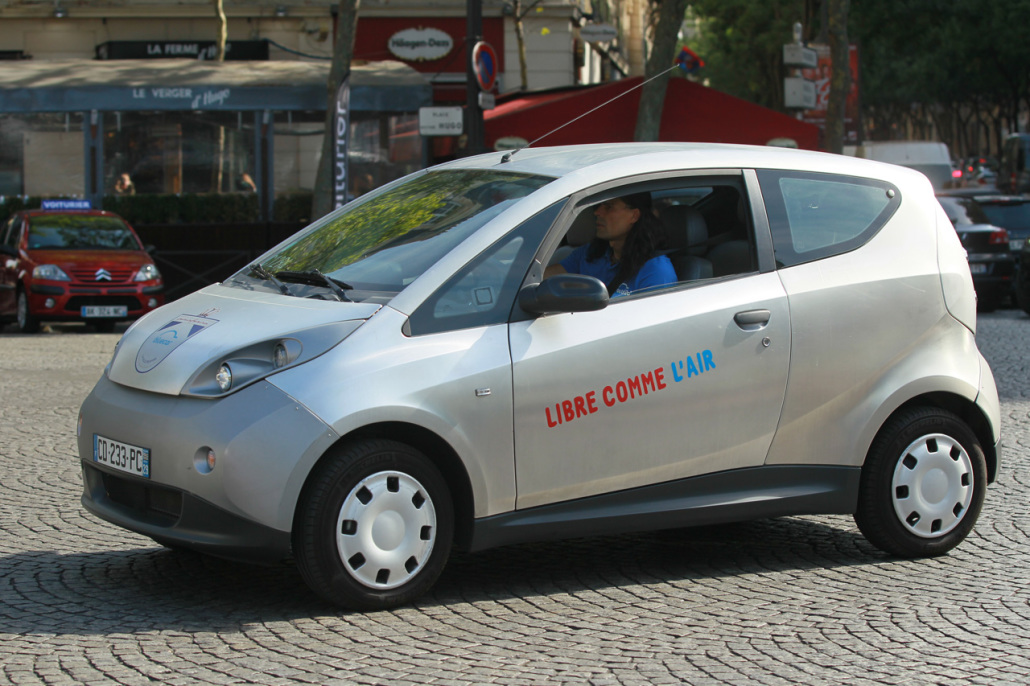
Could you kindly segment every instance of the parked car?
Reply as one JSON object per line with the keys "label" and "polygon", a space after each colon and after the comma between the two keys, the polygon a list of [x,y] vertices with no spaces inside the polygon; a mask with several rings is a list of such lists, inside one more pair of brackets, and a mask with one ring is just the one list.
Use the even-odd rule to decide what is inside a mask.
{"label": "parked car", "polygon": [[993,195],[991,196],[977,196],[976,200],[992,224],[1005,228],[1008,232],[1010,248],[1016,259],[1015,272],[1013,279],[1013,293],[1016,303],[1022,309],[1030,314],[1030,261],[1027,257],[1027,244],[1030,239],[1030,196]]}
{"label": "parked car", "polygon": [[1009,243],[1011,251],[1018,255],[1030,235],[1030,196],[1018,196],[995,194],[991,195],[980,195],[973,197],[982,210],[984,215],[990,224],[1006,229],[1009,235]]}
{"label": "parked car", "polygon": [[957,167],[960,174],[958,186],[963,187],[994,187],[997,177],[998,161],[988,156],[974,156],[962,159]]}
{"label": "parked car", "polygon": [[[814,513],[850,513],[873,545],[898,556],[941,555],[960,543],[973,527],[999,463],[1000,407],[992,372],[976,347],[975,295],[964,250],[925,177],[905,168],[833,155],[771,147],[654,143],[531,149],[487,154],[439,165],[378,188],[321,219],[232,276],[141,318],[124,333],[106,370],[81,408],[77,429],[86,508],[101,518],[168,546],[252,561],[294,561],[315,594],[346,607],[375,610],[408,602],[431,588],[454,546],[471,551],[515,543]],[[621,276],[609,257],[624,249],[645,267]],[[607,282],[575,270],[581,259],[617,274]],[[635,286],[652,262],[669,278]]]}
{"label": "parked car", "polygon": [[1030,152],[1030,134],[1012,134],[1003,141],[996,184],[1001,192],[1011,194],[1020,194],[1030,192],[1030,171],[1027,167],[1027,159]]}
{"label": "parked car", "polygon": [[87,201],[45,201],[43,209],[16,212],[0,229],[0,252],[3,262],[0,269],[0,319],[16,321],[20,331],[30,333],[38,330],[41,322],[86,321],[101,331],[111,331],[116,322],[136,318],[164,304],[162,277],[131,226],[122,218],[110,212],[88,209]]}
{"label": "parked car", "polygon": [[927,176],[934,188],[939,190],[953,187],[957,184],[955,174],[958,170],[953,165],[947,145],[941,142],[927,141],[909,141],[868,141],[855,147],[855,157],[895,164],[917,170]]}
{"label": "parked car", "polygon": [[1003,228],[991,223],[980,204],[974,198],[939,195],[938,198],[945,212],[952,223],[967,253],[970,269],[978,300],[978,307],[983,311],[994,311],[1010,295],[1016,266],[1016,258],[1011,249],[1009,233]]}

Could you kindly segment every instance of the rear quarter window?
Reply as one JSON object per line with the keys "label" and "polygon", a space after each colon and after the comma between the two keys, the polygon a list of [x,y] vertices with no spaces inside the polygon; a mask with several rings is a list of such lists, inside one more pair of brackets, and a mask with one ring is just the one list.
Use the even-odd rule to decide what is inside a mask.
{"label": "rear quarter window", "polygon": [[763,170],[758,175],[770,223],[778,267],[787,267],[824,258],[854,250],[874,236],[900,205],[900,194],[894,186],[885,182],[861,178],[826,174]]}

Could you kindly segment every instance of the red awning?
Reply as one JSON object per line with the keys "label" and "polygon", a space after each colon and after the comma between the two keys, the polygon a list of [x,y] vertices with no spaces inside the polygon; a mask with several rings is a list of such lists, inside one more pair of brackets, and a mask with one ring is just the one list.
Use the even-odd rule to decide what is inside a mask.
{"label": "red awning", "polygon": [[[642,76],[593,86],[575,87],[531,93],[506,99],[485,113],[485,144],[491,149],[499,138],[514,136],[531,142],[546,135],[537,145],[557,145],[632,141],[641,89],[636,89],[559,130],[553,131],[642,82]],[[792,138],[800,148],[815,150],[819,147],[819,129],[815,126],[681,78],[673,78],[669,81],[661,123],[659,141],[709,142],[764,145],[774,138]]]}

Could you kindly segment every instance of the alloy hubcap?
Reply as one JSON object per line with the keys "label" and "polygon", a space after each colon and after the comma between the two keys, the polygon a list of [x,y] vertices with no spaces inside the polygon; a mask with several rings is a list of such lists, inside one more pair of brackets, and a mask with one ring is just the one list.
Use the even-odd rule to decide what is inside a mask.
{"label": "alloy hubcap", "polygon": [[957,440],[944,434],[931,434],[920,438],[910,444],[896,466],[892,481],[892,497],[895,513],[908,531],[921,538],[934,538],[950,532],[962,521],[972,499],[974,486],[972,463],[967,452]]}
{"label": "alloy hubcap", "polygon": [[415,478],[401,472],[386,471],[370,475],[355,486],[344,500],[337,520],[336,537],[337,550],[345,568],[354,579],[366,587],[381,590],[399,587],[416,576],[428,560],[433,550],[437,525],[435,508],[425,488]]}

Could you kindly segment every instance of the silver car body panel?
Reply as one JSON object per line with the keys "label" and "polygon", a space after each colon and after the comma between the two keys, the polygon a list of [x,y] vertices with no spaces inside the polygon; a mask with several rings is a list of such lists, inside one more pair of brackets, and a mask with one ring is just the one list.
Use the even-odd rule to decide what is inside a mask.
{"label": "silver car body panel", "polygon": [[[388,305],[311,300],[216,284],[141,318],[124,336],[108,373],[82,407],[81,460],[91,462],[93,432],[153,450],[152,482],[186,490],[219,507],[282,531],[290,530],[295,506],[309,472],[335,441],[371,425],[409,424],[433,433],[450,446],[468,473],[476,518],[703,475],[771,465],[859,467],[877,430],[894,409],[921,393],[949,392],[977,403],[999,437],[999,407],[991,373],[976,351],[970,308],[972,286],[953,230],[940,229],[930,186],[921,174],[891,165],[818,153],[749,147],[664,143],[522,150],[504,164],[499,153],[456,161],[441,168],[506,170],[558,177],[499,214],[406,286]],[[553,204],[620,179],[643,179],[663,174],[742,170],[759,230],[768,230],[753,168],[844,174],[891,181],[906,200],[878,234],[856,251],[792,267],[689,285],[613,304],[598,312],[548,315],[525,321],[414,336],[404,333],[407,320],[447,279],[518,225]],[[204,399],[181,395],[199,370],[251,344],[347,322],[323,349],[222,398]],[[164,328],[184,315],[197,316],[200,328],[153,365],[137,360]],[[220,462],[212,474],[200,474],[193,457],[205,445],[215,450]],[[768,311],[762,326],[735,322],[736,314]],[[759,264],[772,264],[767,239],[759,238]],[[649,392],[630,397],[632,378]]]}
{"label": "silver car body panel", "polygon": [[480,517],[512,509],[515,502],[515,467],[512,428],[512,387],[507,325],[500,325],[410,337],[401,332],[407,317],[387,306],[328,355],[271,377],[270,381],[292,397],[303,398],[308,408],[342,436],[366,426],[387,423],[411,424],[429,430],[444,440],[462,459],[475,493],[475,516]]}
{"label": "silver car body panel", "polygon": [[[780,414],[791,346],[788,308],[783,288],[775,274],[756,274],[614,304],[598,312],[552,315],[510,326],[514,370],[516,454],[518,458],[518,507],[523,508],[718,471],[763,464]],[[768,319],[763,326],[739,326],[734,320],[736,314],[764,310]]]}
{"label": "silver car body panel", "polygon": [[[260,382],[217,401],[169,395],[132,389],[102,377],[82,407],[82,431],[78,439],[79,454],[86,463],[93,465],[93,434],[150,449],[150,478],[144,482],[183,490],[225,511],[282,531],[292,529],[293,509],[307,473],[328,448],[340,438],[332,429],[297,402],[267,382]],[[197,459],[203,459],[209,447],[217,457],[215,468],[206,474],[196,468]],[[144,533],[160,535],[162,527]]]}
{"label": "silver car body panel", "polygon": [[286,338],[297,332],[322,325],[366,319],[379,309],[379,304],[350,303],[290,297],[263,292],[250,291],[214,284],[170,304],[138,320],[124,335],[109,370],[111,380],[122,385],[177,396],[198,370],[212,360],[221,359],[258,341]]}

